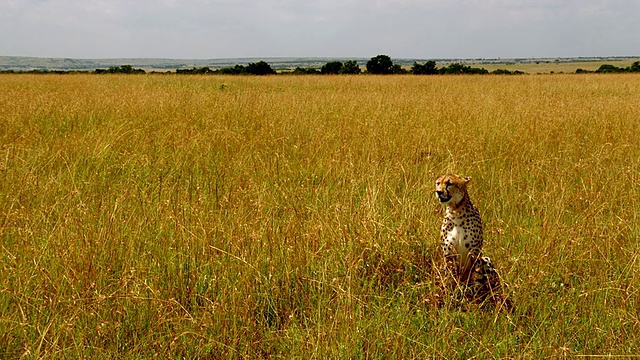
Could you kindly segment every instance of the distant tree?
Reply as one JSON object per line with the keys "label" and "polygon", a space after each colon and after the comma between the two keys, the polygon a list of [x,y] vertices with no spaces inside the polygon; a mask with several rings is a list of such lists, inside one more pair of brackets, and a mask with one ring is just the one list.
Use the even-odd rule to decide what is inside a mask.
{"label": "distant tree", "polygon": [[367,62],[366,67],[368,73],[375,74],[391,74],[393,71],[393,63],[390,57],[386,55],[378,55],[373,57]]}
{"label": "distant tree", "polygon": [[489,71],[483,68],[481,68],[469,67],[469,74],[489,74]]}
{"label": "distant tree", "polygon": [[320,74],[320,73],[317,69],[311,68],[306,68],[296,67],[291,73],[291,74],[296,75],[313,75]]}
{"label": "distant tree", "polygon": [[361,73],[361,69],[358,65],[356,60],[349,60],[344,63],[339,73],[342,74],[359,74]]}
{"label": "distant tree", "polygon": [[620,68],[613,65],[607,64],[602,64],[596,71],[596,73],[620,73],[626,71],[622,68]]}
{"label": "distant tree", "polygon": [[463,74],[468,66],[458,63],[453,63],[448,66],[440,68],[439,71],[440,74]]}
{"label": "distant tree", "polygon": [[458,63],[453,63],[446,67],[441,68],[437,71],[441,74],[489,74],[488,70],[481,68],[475,68],[465,65]]}
{"label": "distant tree", "polygon": [[523,72],[518,70],[512,71],[505,69],[497,69],[493,71],[492,70],[491,74],[498,75],[520,75],[525,73]]}
{"label": "distant tree", "polygon": [[401,65],[397,64],[393,64],[391,68],[391,73],[394,74],[407,74],[408,72],[408,70],[404,69]]}
{"label": "distant tree", "polygon": [[640,61],[636,61],[626,68],[622,68],[614,66],[615,65],[605,64],[602,65],[594,72],[599,73],[617,73],[636,72],[640,72]]}
{"label": "distant tree", "polygon": [[120,68],[120,72],[125,73],[132,73],[134,70],[132,66],[133,65],[121,65]]}
{"label": "distant tree", "polygon": [[423,64],[420,64],[416,62],[415,61],[410,71],[410,73],[417,75],[433,75],[438,73],[438,71],[436,67],[436,62],[432,60],[430,60]]}
{"label": "distant tree", "polygon": [[322,66],[321,71],[319,71],[323,74],[339,74],[343,67],[343,66],[342,62],[338,61],[332,61],[334,62],[329,62]]}
{"label": "distant tree", "polygon": [[146,72],[142,69],[134,69],[133,66],[129,65],[122,65],[118,67],[116,66],[110,67],[107,69],[96,69],[94,72],[97,74],[106,74],[104,73],[113,74],[117,74],[115,73],[124,74],[143,74]]}
{"label": "distant tree", "polygon": [[260,61],[256,63],[249,63],[246,67],[246,71],[248,74],[257,75],[267,75],[276,74],[275,70],[273,70],[269,64],[264,61]]}
{"label": "distant tree", "polygon": [[214,74],[225,75],[236,75],[247,74],[245,67],[242,65],[236,65],[232,68],[221,68],[213,71]]}
{"label": "distant tree", "polygon": [[193,67],[192,69],[176,69],[176,73],[179,74],[211,74],[216,73],[208,67],[204,67],[200,68]]}
{"label": "distant tree", "polygon": [[195,67],[192,69],[176,69],[176,74],[191,74],[191,73],[195,68]]}
{"label": "distant tree", "polygon": [[237,72],[239,74],[246,74],[247,72],[247,70],[245,66],[238,64],[234,66],[233,71]]}

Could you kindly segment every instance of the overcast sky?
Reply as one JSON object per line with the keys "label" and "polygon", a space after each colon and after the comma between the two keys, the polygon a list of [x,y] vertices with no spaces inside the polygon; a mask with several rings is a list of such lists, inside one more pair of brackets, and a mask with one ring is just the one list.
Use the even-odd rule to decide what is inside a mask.
{"label": "overcast sky", "polygon": [[0,0],[0,56],[26,56],[82,58],[192,58],[201,59],[241,57],[370,57],[383,53],[395,58],[483,58],[611,56],[640,56],[640,0],[301,0],[33,0]]}

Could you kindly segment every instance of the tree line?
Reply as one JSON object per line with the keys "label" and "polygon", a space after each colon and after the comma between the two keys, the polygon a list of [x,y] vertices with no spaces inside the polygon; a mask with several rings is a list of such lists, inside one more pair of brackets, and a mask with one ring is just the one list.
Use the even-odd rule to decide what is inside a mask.
{"label": "tree line", "polygon": [[[438,68],[435,61],[431,60],[422,63],[414,62],[413,66],[409,69],[404,68],[398,64],[394,64],[390,57],[386,55],[379,55],[370,59],[366,65],[367,73],[376,74],[408,74],[421,75],[466,74],[489,74],[489,71],[483,68],[477,68],[459,63],[453,63],[449,65]],[[522,72],[512,72],[508,70],[497,70],[492,73],[511,74],[522,74]]]}
{"label": "tree line", "polygon": [[[629,66],[625,68],[617,67],[613,65],[608,64],[604,64],[599,67],[594,73],[635,73],[640,72],[640,61],[636,61]],[[577,69],[575,73],[589,73],[590,71],[585,70],[581,69]]]}
{"label": "tree line", "polygon": [[122,74],[142,74],[147,73],[142,69],[136,69],[132,67],[134,66],[128,65],[122,65],[118,67],[110,67],[107,69],[98,69],[94,70],[94,73],[99,74],[117,74],[115,73]]}
{"label": "tree line", "polygon": [[[208,67],[185,69],[178,69],[175,73],[182,74],[212,74],[235,75],[269,75],[273,74],[308,75],[331,75],[348,74],[352,75],[361,73],[390,75],[395,74],[434,75],[443,74],[489,74],[490,72],[483,68],[477,68],[458,63],[454,63],[449,65],[438,68],[435,61],[431,60],[424,63],[415,62],[411,68],[407,69],[398,64],[393,63],[392,59],[387,55],[377,55],[369,60],[366,64],[365,69],[363,72],[356,60],[349,60],[344,62],[336,61],[332,61],[325,64],[320,68],[307,68],[297,67],[292,70],[285,70],[277,73],[269,64],[263,61],[256,63],[250,63],[246,66],[240,65],[236,65],[230,68],[224,68],[213,70]],[[523,74],[523,72],[499,69],[492,72],[492,74]]]}
{"label": "tree line", "polygon": [[[250,63],[246,66],[242,65],[236,65],[232,67],[216,69],[211,69],[208,67],[185,69],[177,69],[176,74],[208,74],[231,75],[273,75],[278,74],[266,61],[260,61],[256,63]],[[305,68],[297,67],[292,70],[287,70],[279,72],[279,74],[305,75],[314,74],[358,74],[362,71],[355,60],[350,60],[343,63],[338,61],[328,62],[319,69],[313,68]]]}
{"label": "tree line", "polygon": [[[364,72],[356,60],[349,60],[344,62],[336,61],[327,62],[320,68],[307,68],[297,67],[292,70],[282,70],[277,72],[266,61],[260,61],[243,65],[238,64],[233,67],[214,69],[208,67],[181,69],[176,69],[175,74],[187,74],[200,75],[207,74],[230,75],[273,75],[277,74],[286,75],[334,75],[377,74],[384,75],[403,74],[426,75],[473,74],[494,74],[501,75],[524,74],[524,72],[499,69],[490,72],[486,69],[473,67],[459,63],[453,63],[446,66],[438,67],[435,61],[431,60],[421,63],[416,62],[408,69],[398,64],[394,63],[388,55],[378,55],[367,61]],[[640,72],[640,61],[636,61],[628,67],[622,68],[607,64],[602,65],[595,71],[577,69],[575,73],[627,73]],[[131,65],[123,65],[100,69],[94,69],[93,74],[146,74],[145,70],[135,68]],[[85,71],[73,70],[69,71],[61,70],[38,70],[21,71],[7,70],[0,73],[21,73],[44,74],[48,73],[59,74],[87,73]]]}

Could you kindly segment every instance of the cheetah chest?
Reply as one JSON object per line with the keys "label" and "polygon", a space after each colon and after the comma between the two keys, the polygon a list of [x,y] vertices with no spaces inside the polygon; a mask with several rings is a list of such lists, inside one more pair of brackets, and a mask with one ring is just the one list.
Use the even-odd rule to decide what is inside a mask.
{"label": "cheetah chest", "polygon": [[445,256],[456,256],[459,264],[461,265],[465,263],[469,253],[475,242],[473,240],[473,234],[472,229],[469,228],[469,223],[465,224],[464,220],[460,219],[451,218],[444,221],[442,228],[443,248]]}

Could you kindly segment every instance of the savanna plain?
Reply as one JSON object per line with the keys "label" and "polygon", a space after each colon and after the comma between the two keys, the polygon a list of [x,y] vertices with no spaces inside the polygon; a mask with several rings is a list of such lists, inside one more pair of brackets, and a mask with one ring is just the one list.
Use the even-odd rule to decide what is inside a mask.
{"label": "savanna plain", "polygon": [[[240,77],[149,75],[0,75],[0,358],[370,358],[521,358],[640,355],[640,75],[558,74],[510,76],[305,76]],[[492,258],[516,307],[511,311],[461,302],[445,296],[437,281],[442,258],[438,244],[442,210],[433,193],[436,175],[450,172],[471,177],[470,194],[483,217],[485,229],[484,253]]]}

